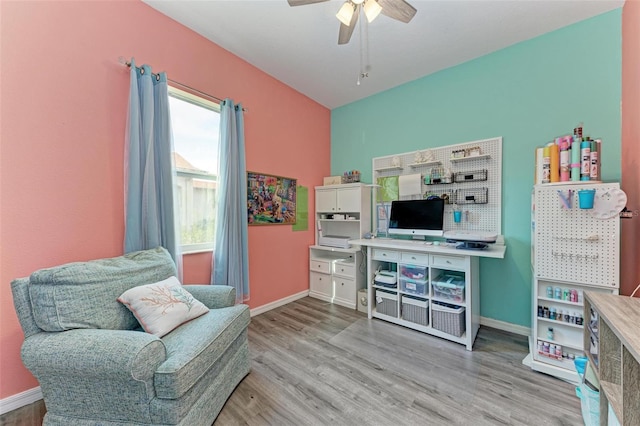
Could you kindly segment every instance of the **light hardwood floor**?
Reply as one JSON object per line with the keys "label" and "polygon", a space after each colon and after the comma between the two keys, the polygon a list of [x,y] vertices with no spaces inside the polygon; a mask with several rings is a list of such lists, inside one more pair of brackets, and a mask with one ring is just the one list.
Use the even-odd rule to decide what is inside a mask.
{"label": "light hardwood floor", "polygon": [[[308,297],[252,318],[249,331],[252,371],[241,383],[227,402],[214,425],[395,425],[583,425],[579,403],[574,386],[543,374],[533,372],[521,363],[528,350],[526,338],[486,327],[481,328],[471,353],[461,345],[378,320],[368,320],[364,314]],[[36,404],[0,417],[0,425],[37,425],[42,421]]]}

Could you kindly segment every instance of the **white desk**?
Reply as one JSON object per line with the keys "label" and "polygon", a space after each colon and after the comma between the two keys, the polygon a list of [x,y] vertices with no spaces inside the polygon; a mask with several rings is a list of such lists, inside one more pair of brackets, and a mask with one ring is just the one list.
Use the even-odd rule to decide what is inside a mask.
{"label": "white desk", "polygon": [[[367,247],[368,317],[380,319],[453,341],[465,345],[467,350],[471,350],[479,328],[479,257],[504,258],[506,245],[490,244],[485,250],[470,250],[456,249],[454,244],[443,243],[439,245],[429,244],[421,241],[375,238],[352,240],[353,244]],[[375,273],[378,269],[395,271],[397,282],[397,288],[390,288],[374,284]],[[441,302],[448,303],[449,307],[444,307]]]}

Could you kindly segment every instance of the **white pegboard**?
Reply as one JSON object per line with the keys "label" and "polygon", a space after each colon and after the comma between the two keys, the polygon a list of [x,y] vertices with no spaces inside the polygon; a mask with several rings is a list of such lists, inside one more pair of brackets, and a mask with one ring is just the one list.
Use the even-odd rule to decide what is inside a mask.
{"label": "white pegboard", "polygon": [[[578,190],[587,189],[595,189],[597,195],[618,187],[618,183],[597,184],[583,183],[584,184],[554,185],[536,185],[535,190],[534,206],[535,212],[535,267],[537,278],[558,281],[583,283],[589,285],[611,288],[619,288],[620,220],[618,216],[604,220],[592,217],[592,210],[579,208]],[[571,190],[571,208],[565,208],[559,195],[569,196]]]}
{"label": "white pegboard", "polygon": [[[468,142],[457,144],[402,153],[381,157],[373,158],[372,163],[373,176],[372,183],[376,184],[379,177],[386,177],[408,175],[420,173],[423,179],[426,175],[430,175],[433,168],[442,167],[449,170],[453,174],[460,172],[471,172],[479,170],[487,170],[487,180],[479,181],[425,185],[423,180],[422,187],[422,197],[431,192],[439,194],[444,191],[454,194],[457,190],[464,191],[486,188],[487,198],[487,204],[459,204],[458,209],[463,211],[461,223],[455,223],[453,219],[453,212],[454,206],[450,204],[445,205],[444,224],[444,230],[465,230],[494,232],[501,235],[502,145],[502,137]],[[466,157],[462,159],[452,159],[452,151],[463,150],[470,148],[479,148],[480,156]],[[423,163],[416,161],[416,157],[424,156],[428,153],[432,154],[433,162]],[[377,191],[374,191],[374,203],[378,206]],[[412,198],[404,196],[399,199],[407,199]]]}

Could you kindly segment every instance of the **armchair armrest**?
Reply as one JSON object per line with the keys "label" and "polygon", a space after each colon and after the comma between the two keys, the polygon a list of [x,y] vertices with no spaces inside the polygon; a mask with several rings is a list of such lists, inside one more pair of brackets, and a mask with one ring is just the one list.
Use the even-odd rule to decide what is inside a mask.
{"label": "armchair armrest", "polygon": [[90,378],[108,378],[115,381],[144,381],[153,380],[153,376],[159,365],[166,360],[166,350],[163,342],[156,336],[144,332],[127,330],[78,329],[64,332],[48,333],[38,333],[24,340],[21,353],[24,364],[39,380],[43,377],[64,376],[67,382],[72,376],[82,380]]}
{"label": "armchair armrest", "polygon": [[236,291],[234,287],[221,285],[184,285],[183,287],[197,299],[210,309],[215,309],[233,306],[235,302]]}

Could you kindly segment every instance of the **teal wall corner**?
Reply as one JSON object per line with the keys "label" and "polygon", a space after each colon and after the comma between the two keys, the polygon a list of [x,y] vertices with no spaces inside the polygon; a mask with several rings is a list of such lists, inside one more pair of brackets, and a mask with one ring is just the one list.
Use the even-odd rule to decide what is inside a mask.
{"label": "teal wall corner", "polygon": [[503,163],[502,228],[507,246],[505,260],[481,259],[481,316],[527,327],[531,327],[531,242],[530,211],[534,169],[534,150],[558,136],[571,133],[576,124],[583,123],[585,135],[602,139],[602,175],[604,181],[619,181],[621,174],[621,122],[622,8],[612,11],[523,42],[333,110],[331,114],[331,173],[338,176],[346,170],[360,169],[364,182],[371,182],[372,158],[386,155],[503,136]]}

